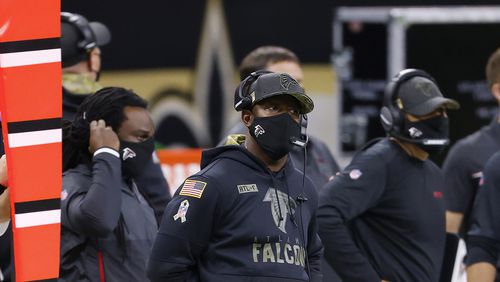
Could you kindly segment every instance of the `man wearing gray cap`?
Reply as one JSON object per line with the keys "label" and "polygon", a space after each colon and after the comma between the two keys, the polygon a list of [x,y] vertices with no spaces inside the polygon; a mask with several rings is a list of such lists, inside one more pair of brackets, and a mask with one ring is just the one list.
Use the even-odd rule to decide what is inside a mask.
{"label": "man wearing gray cap", "polygon": [[103,87],[98,83],[101,68],[101,52],[100,47],[109,43],[111,39],[111,34],[108,28],[100,22],[88,22],[86,18],[78,14],[66,12],[61,12],[61,42],[63,74],[62,80],[63,86],[63,116],[65,119],[72,120],[78,107],[86,96],[94,93]]}
{"label": "man wearing gray cap", "polygon": [[318,219],[320,236],[325,247],[325,258],[344,281],[439,281],[445,245],[445,214],[442,192],[444,181],[441,171],[433,162],[428,159],[429,155],[439,151],[449,143],[447,109],[458,109],[459,105],[456,101],[443,97],[433,78],[421,70],[409,69],[400,72],[387,86],[380,116],[381,122],[388,136],[377,142],[371,142],[354,157],[351,163],[322,190],[319,197]]}
{"label": "man wearing gray cap", "polygon": [[289,153],[293,146],[305,147],[306,139],[301,133],[300,116],[313,110],[314,105],[297,81],[287,74],[262,71],[253,73],[242,82],[235,92],[235,109],[242,112],[241,119],[248,129],[246,136],[240,139],[240,145],[227,145],[204,151],[201,163],[201,171],[187,178],[167,207],[152,252],[148,267],[148,277],[153,281],[322,281],[320,262],[322,247],[317,233],[316,220],[317,198],[314,186],[288,159]]}

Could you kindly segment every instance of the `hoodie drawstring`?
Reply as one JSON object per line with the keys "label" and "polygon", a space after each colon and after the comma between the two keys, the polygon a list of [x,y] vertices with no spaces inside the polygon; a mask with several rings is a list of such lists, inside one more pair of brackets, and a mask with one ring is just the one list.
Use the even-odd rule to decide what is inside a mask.
{"label": "hoodie drawstring", "polygon": [[273,186],[275,186],[275,195],[277,200],[279,213],[279,220],[280,222],[283,221],[284,218],[283,217],[280,203],[279,199],[278,190],[278,185],[277,187],[275,179],[271,172],[271,177],[273,182]]}

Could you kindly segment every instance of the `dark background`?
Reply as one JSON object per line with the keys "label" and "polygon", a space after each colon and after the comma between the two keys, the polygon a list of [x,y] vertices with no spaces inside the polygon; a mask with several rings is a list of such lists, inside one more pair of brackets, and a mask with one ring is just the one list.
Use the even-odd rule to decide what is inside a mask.
{"label": "dark background", "polygon": [[[103,48],[104,70],[160,68],[182,67],[195,68],[200,45],[200,40],[206,1],[197,0],[181,1],[100,1],[96,0],[76,1],[62,0],[62,10],[84,14],[89,20],[98,20],[109,26],[113,34],[112,44]],[[259,46],[272,44],[286,46],[295,52],[304,63],[330,64],[332,52],[332,21],[334,9],[339,6],[439,6],[462,5],[497,5],[498,1],[381,1],[371,1],[281,0],[223,1],[234,61],[237,65],[249,51]],[[491,117],[477,117],[478,107],[496,108],[496,101],[474,101],[470,93],[458,93],[456,84],[464,80],[479,81],[484,79],[484,68],[487,58],[500,44],[499,25],[467,26],[424,25],[409,27],[407,37],[407,66],[426,70],[436,78],[444,94],[457,100],[462,104],[462,111],[450,113],[452,142],[468,134],[489,122]],[[347,44],[356,46],[354,61],[354,78],[385,80],[386,70],[386,25],[365,25],[362,33],[346,34],[344,39]],[[343,111],[348,112],[355,107],[366,104],[380,108],[381,100],[367,101],[355,101],[344,94]],[[366,140],[385,134],[379,123],[378,114],[370,117]],[[214,145],[221,136],[220,115],[212,114],[210,118],[211,138]],[[219,99],[211,100],[212,112],[221,112]],[[220,94],[218,83],[211,83],[212,93]],[[182,121],[167,126],[178,130]],[[197,147],[195,143],[182,141],[190,146]],[[218,81],[216,70],[212,81]],[[194,139],[185,133],[187,140]],[[177,139],[184,134],[176,134]],[[353,151],[359,148],[351,147]]]}
{"label": "dark background", "polygon": [[[124,69],[166,67],[187,67],[194,66],[198,49],[205,2],[200,0],[178,1],[134,1],[128,0],[116,1],[87,0],[83,1],[62,0],[62,10],[84,14],[89,20],[98,20],[109,26],[113,33],[113,42],[104,48],[105,56],[104,69]],[[246,53],[258,46],[272,44],[282,45],[294,50],[303,62],[327,63],[330,59],[332,48],[331,22],[334,8],[338,6],[384,6],[439,5],[498,4],[498,1],[382,1],[350,1],[346,0],[336,1],[316,0],[312,1],[298,0],[233,0],[224,2],[227,23],[228,23],[235,62],[239,62]]]}

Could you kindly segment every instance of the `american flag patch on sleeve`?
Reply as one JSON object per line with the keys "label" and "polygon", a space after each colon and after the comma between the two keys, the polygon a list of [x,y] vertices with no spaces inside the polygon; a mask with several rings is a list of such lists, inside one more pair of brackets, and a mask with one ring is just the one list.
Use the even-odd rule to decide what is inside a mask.
{"label": "american flag patch on sleeve", "polygon": [[187,179],[184,183],[180,192],[179,195],[188,196],[197,198],[201,198],[204,190],[207,184],[207,183],[200,181]]}

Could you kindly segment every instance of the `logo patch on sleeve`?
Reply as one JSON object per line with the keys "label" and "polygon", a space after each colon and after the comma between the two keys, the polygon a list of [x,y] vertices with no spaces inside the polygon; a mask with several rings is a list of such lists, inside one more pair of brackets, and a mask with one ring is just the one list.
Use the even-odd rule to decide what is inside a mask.
{"label": "logo patch on sleeve", "polygon": [[186,217],[187,212],[189,207],[189,202],[187,199],[182,201],[177,212],[178,213],[173,216],[174,221],[177,221],[180,217],[181,223],[183,223],[187,220]]}
{"label": "logo patch on sleeve", "polygon": [[192,180],[188,179],[184,183],[180,192],[179,195],[188,196],[196,198],[201,198],[204,190],[207,184],[208,183],[196,180]]}
{"label": "logo patch on sleeve", "polygon": [[249,193],[254,192],[258,192],[258,189],[256,184],[245,184],[243,185],[237,185],[238,190],[239,194]]}

